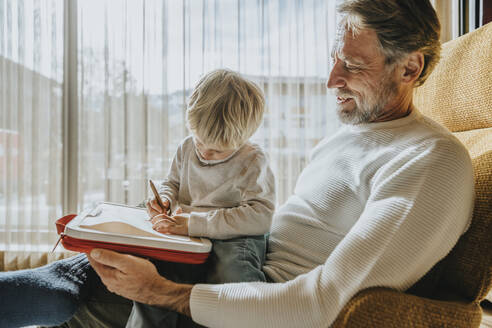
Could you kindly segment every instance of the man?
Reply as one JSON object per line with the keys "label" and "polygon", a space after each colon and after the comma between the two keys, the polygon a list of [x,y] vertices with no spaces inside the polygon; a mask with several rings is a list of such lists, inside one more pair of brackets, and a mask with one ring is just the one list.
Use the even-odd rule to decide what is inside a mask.
{"label": "man", "polygon": [[177,284],[160,276],[148,260],[104,250],[93,250],[89,258],[91,264],[109,290],[132,300],[174,310],[191,317],[197,323],[212,327],[320,327],[330,325],[344,305],[359,291],[374,286],[385,286],[404,291],[420,279],[431,267],[448,253],[469,224],[473,201],[473,179],[471,162],[465,148],[443,128],[419,114],[412,104],[413,88],[423,83],[439,59],[439,23],[430,2],[421,0],[357,0],[344,2],[338,9],[342,16],[339,35],[332,53],[333,67],[327,85],[337,95],[337,113],[345,126],[333,137],[324,140],[313,150],[311,162],[300,175],[294,193],[275,215],[264,270],[270,282],[217,285],[197,285]]}
{"label": "man", "polygon": [[[418,113],[412,103],[413,88],[423,83],[439,59],[439,22],[429,0],[355,0],[343,3],[338,9],[342,17],[338,37],[332,53],[333,66],[327,85],[337,95],[337,112],[344,125],[335,135],[320,142],[312,152],[311,161],[300,175],[294,193],[274,215],[264,271],[268,279],[268,283],[239,283],[220,285],[200,285],[177,284],[159,275],[151,262],[137,257],[105,250],[93,250],[89,257],[90,263],[108,289],[128,299],[176,311],[199,324],[212,327],[325,327],[331,324],[345,304],[359,291],[378,285],[404,291],[420,279],[431,267],[448,253],[469,224],[473,205],[473,179],[471,162],[466,150],[448,131]],[[94,308],[93,298],[90,302],[89,316],[80,321],[85,325],[98,313],[108,312],[113,318],[116,307],[102,305]],[[61,291],[66,292],[65,283],[74,288],[68,296],[86,291],[85,282],[78,285],[72,277],[59,277]],[[49,296],[34,283],[56,269],[53,264],[20,290],[40,290],[41,297]],[[18,293],[25,274],[21,273],[5,285],[0,278],[0,288]],[[37,318],[54,313],[30,304]],[[88,274],[90,285],[99,286],[82,264],[74,271]],[[77,304],[63,301],[56,308],[66,305],[66,318]],[[14,312],[19,305],[0,307],[0,321],[3,307]]]}

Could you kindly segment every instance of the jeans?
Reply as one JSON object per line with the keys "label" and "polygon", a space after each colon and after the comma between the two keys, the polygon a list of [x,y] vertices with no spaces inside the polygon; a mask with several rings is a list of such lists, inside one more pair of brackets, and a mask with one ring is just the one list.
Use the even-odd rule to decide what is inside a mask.
{"label": "jeans", "polygon": [[[177,282],[186,283],[214,283],[212,284],[253,281],[266,281],[265,275],[261,269],[265,259],[266,245],[266,236],[252,236],[223,240],[213,240],[213,250],[207,263],[202,265],[181,265],[164,262],[156,263],[159,273],[165,277]],[[146,327],[202,327],[188,318],[166,309],[135,302],[126,326],[127,328]]]}
{"label": "jeans", "polygon": [[99,279],[91,290],[88,299],[81,303],[77,310],[70,320],[57,327],[61,328],[110,328],[125,327],[127,321],[133,305],[132,301],[111,292],[109,292]]}
{"label": "jeans", "polygon": [[6,272],[0,272],[0,327],[19,327],[29,325],[57,325],[70,319],[79,307],[87,298],[91,289],[90,280],[97,283],[99,279],[90,266],[86,256],[82,254],[71,258],[58,261],[35,269]]}

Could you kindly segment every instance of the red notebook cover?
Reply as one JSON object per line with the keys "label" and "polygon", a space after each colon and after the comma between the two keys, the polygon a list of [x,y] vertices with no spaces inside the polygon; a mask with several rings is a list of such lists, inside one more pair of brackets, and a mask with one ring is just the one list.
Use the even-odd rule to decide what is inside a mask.
{"label": "red notebook cover", "polygon": [[212,247],[211,242],[207,239],[173,235],[164,235],[153,230],[145,209],[110,203],[100,203],[95,207],[85,211],[78,215],[73,214],[62,217],[56,221],[57,232],[60,236],[63,247],[68,250],[87,253],[94,248],[101,248],[167,261],[195,264],[204,263],[208,257]]}

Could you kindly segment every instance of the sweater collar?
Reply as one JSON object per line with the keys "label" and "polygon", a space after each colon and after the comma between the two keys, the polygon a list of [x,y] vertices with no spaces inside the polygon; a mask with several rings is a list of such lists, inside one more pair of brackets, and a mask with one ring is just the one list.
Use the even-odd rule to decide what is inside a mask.
{"label": "sweater collar", "polygon": [[364,123],[351,125],[347,124],[348,125],[342,125],[347,129],[354,131],[368,131],[382,129],[389,129],[396,128],[407,125],[413,122],[421,116],[417,109],[413,109],[410,114],[402,118],[394,120],[382,122],[370,123]]}
{"label": "sweater collar", "polygon": [[226,162],[227,161],[236,155],[237,153],[243,146],[242,146],[238,148],[231,154],[225,158],[224,159],[216,160],[207,160],[203,158],[198,150],[194,144],[193,142],[193,146],[195,150],[196,155],[199,161],[202,165],[214,165]]}

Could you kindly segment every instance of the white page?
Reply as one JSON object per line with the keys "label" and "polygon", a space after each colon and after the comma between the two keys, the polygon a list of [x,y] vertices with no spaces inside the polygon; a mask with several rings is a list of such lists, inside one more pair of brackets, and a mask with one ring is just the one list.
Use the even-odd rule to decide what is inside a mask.
{"label": "white page", "polygon": [[149,220],[149,217],[146,210],[144,209],[115,204],[101,203],[81,220],[78,225],[81,228],[105,232],[134,236],[138,236],[187,241],[193,241],[198,242],[197,238],[191,238],[187,236],[169,235],[160,233],[152,229],[152,224]]}

